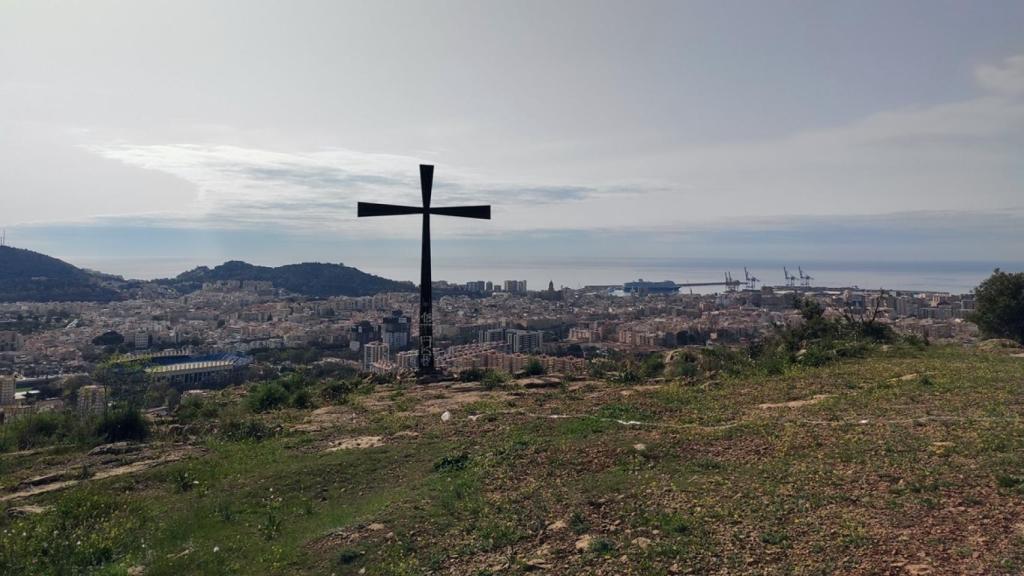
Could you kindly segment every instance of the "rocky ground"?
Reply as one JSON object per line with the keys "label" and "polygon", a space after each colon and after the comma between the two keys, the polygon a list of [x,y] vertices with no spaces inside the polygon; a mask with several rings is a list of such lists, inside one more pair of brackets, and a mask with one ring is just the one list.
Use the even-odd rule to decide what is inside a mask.
{"label": "rocky ground", "polygon": [[350,397],[347,403],[257,416],[272,436],[229,440],[208,429],[169,427],[149,445],[105,445],[87,452],[65,449],[7,454],[2,457],[0,573],[263,574],[832,574],[1017,574],[1024,571],[1024,361],[1015,348],[892,347],[870,356],[773,376],[753,374],[696,381],[656,380],[632,387],[603,381],[522,380],[492,391],[473,383],[381,387]]}

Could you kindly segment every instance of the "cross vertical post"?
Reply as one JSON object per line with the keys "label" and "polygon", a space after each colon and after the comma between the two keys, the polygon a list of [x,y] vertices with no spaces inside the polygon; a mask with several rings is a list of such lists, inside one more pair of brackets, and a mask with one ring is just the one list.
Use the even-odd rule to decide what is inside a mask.
{"label": "cross vertical post", "polygon": [[359,202],[357,209],[358,217],[423,214],[422,233],[420,289],[418,372],[419,376],[433,376],[436,372],[435,357],[433,351],[432,280],[431,275],[430,214],[481,219],[490,219],[490,205],[433,208],[430,206],[434,165],[420,165],[420,173],[422,200],[422,207],[405,206]]}
{"label": "cross vertical post", "polygon": [[421,250],[420,310],[419,319],[419,353],[418,362],[420,375],[430,375],[436,372],[433,350],[432,284],[431,263],[430,228],[430,202],[432,189],[433,165],[420,165],[420,173],[423,209],[422,241]]}

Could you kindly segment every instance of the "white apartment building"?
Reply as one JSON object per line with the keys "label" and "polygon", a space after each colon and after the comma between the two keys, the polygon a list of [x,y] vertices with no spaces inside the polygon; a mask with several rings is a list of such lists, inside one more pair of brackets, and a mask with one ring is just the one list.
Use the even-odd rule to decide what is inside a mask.
{"label": "white apartment building", "polygon": [[390,346],[383,342],[370,342],[363,347],[364,354],[363,357],[363,368],[368,370],[372,368],[375,363],[390,361]]}

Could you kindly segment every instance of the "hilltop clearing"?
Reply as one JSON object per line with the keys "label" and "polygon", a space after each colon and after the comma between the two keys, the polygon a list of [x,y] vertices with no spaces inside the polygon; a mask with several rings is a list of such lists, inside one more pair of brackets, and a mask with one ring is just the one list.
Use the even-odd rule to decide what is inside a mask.
{"label": "hilltop clearing", "polygon": [[[224,391],[206,407],[209,419],[164,422],[141,454],[64,448],[0,455],[0,496],[6,497],[0,542],[0,572],[23,574],[85,572],[111,574],[652,574],[833,573],[856,574],[1015,574],[1024,570],[1024,362],[1009,351],[899,345],[818,367],[794,367],[779,375],[718,376],[709,380],[651,380],[639,385],[549,379],[487,388],[473,382],[420,387],[390,384],[356,389],[336,403],[308,409],[290,408],[256,414],[241,413],[236,391]],[[68,485],[42,493],[11,497],[45,474]],[[160,462],[104,477],[99,468],[122,469],[133,460]]]}

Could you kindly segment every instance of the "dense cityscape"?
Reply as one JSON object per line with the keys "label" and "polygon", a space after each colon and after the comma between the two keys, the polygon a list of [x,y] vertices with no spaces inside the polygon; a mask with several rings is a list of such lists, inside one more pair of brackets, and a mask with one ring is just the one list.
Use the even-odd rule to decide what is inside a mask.
{"label": "dense cityscape", "polygon": [[[206,282],[200,290],[180,297],[157,291],[154,297],[105,303],[72,302],[0,304],[0,374],[4,374],[3,413],[6,421],[41,410],[64,409],[59,392],[70,377],[90,395],[77,404],[95,411],[108,395],[103,382],[94,378],[99,366],[112,362],[142,361],[148,380],[186,392],[243,382],[259,374],[275,373],[298,357],[344,366],[359,372],[398,376],[415,372],[418,306],[415,293],[402,292],[360,297],[308,298],[289,293],[261,280]],[[453,283],[437,282],[434,333],[438,365],[453,378],[468,370],[494,370],[513,375],[522,374],[536,362],[545,374],[583,375],[590,359],[601,358],[612,351],[641,354],[684,346],[744,346],[800,319],[796,298],[812,299],[822,304],[829,315],[875,316],[898,332],[933,340],[969,341],[977,336],[977,327],[966,319],[974,307],[973,296],[932,292],[916,293],[793,285],[757,287],[753,282],[727,284],[725,291],[708,294],[683,293],[672,283],[638,281],[618,286],[529,290],[525,281]],[[164,398],[148,398],[150,410],[162,407]]]}

